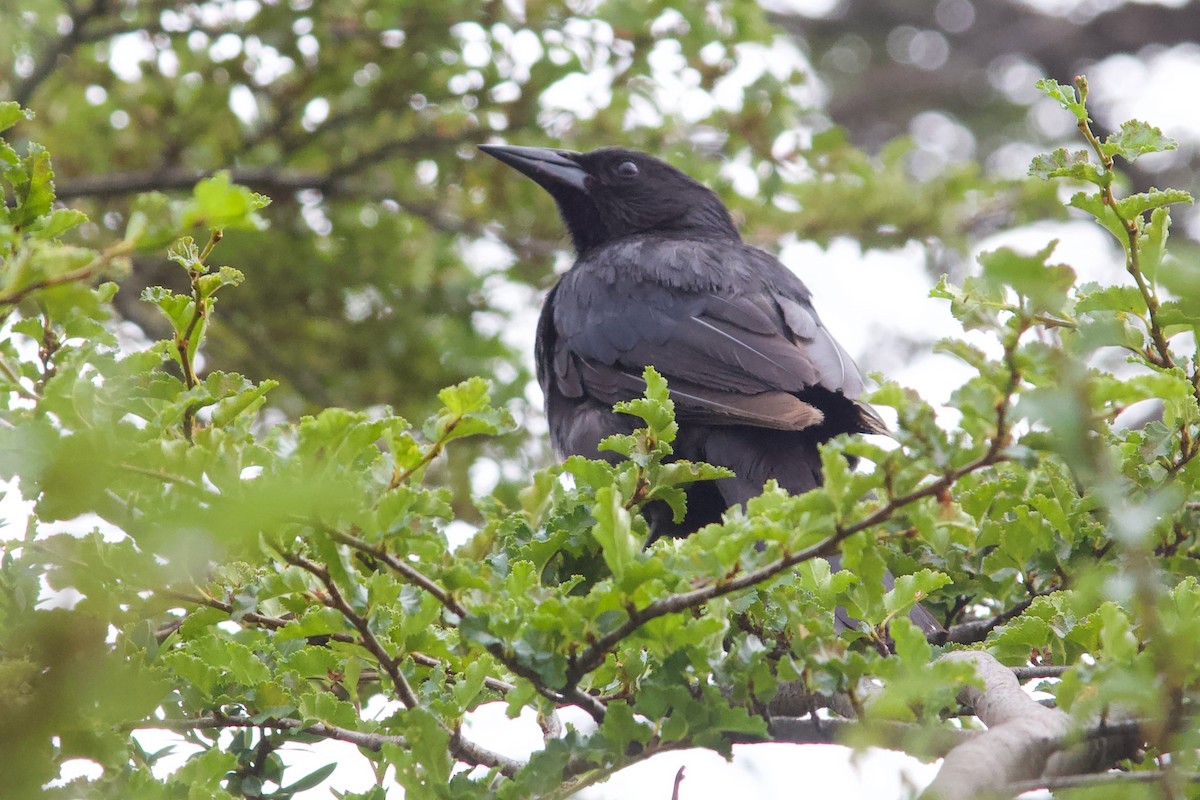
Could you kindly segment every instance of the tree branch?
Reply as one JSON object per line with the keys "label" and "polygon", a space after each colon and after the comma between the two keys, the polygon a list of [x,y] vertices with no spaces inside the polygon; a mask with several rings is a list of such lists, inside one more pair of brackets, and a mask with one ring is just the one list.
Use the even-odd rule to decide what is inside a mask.
{"label": "tree branch", "polygon": [[[165,593],[185,603],[213,608],[228,614],[233,618],[233,605],[211,597],[173,592]],[[251,612],[238,616],[234,621],[248,623],[271,630],[279,630],[295,620],[279,617],[271,617]],[[457,674],[441,660],[421,652],[410,651],[408,655],[416,664],[433,669],[443,669],[451,679]],[[512,683],[488,676],[484,680],[484,685],[502,695],[515,689]],[[156,639],[161,643],[182,624],[182,620],[175,620],[155,632]],[[323,635],[335,641],[354,644],[359,640],[347,633],[335,632]]]}
{"label": "tree branch", "polygon": [[[386,743],[407,749],[410,745],[403,736],[365,732],[321,723],[307,725],[302,720],[291,718],[270,718],[260,721],[248,716],[220,714],[216,712],[193,719],[150,720],[130,727],[130,729],[162,729],[180,732],[203,729],[248,728],[270,728],[305,733],[327,739],[347,742],[362,748],[378,752]],[[473,765],[497,769],[503,774],[510,777],[523,767],[524,763],[485,749],[456,735],[455,755],[463,761]]]}
{"label": "tree branch", "polygon": [[599,666],[612,648],[623,639],[648,622],[659,617],[696,608],[713,599],[746,589],[766,581],[785,571],[811,559],[833,555],[843,540],[887,520],[899,510],[921,499],[940,494],[964,476],[1000,461],[1000,447],[994,443],[981,457],[957,469],[951,470],[935,481],[904,495],[889,500],[885,505],[853,524],[837,528],[835,533],[823,542],[781,558],[756,570],[723,579],[694,591],[673,595],[653,601],[641,609],[631,610],[626,621],[587,647],[567,669],[568,683],[572,684]]}
{"label": "tree branch", "polygon": [[922,796],[930,800],[969,800],[995,792],[996,788],[1065,775],[1093,772],[1132,754],[1141,742],[1138,725],[1099,726],[1082,734],[1067,712],[1041,705],[1022,689],[1012,671],[987,653],[962,651],[943,656],[941,660],[970,662],[984,685],[983,690],[969,685],[960,690],[959,700],[988,726],[988,730],[953,749],[946,756],[941,770]]}
{"label": "tree branch", "polygon": [[[979,736],[982,732],[949,727],[932,728],[911,723],[876,721],[871,724],[871,731],[878,737],[874,743],[882,747],[914,753],[914,744],[919,742],[924,745],[917,754],[929,757],[940,757],[974,737]],[[822,719],[809,717],[772,717],[769,721],[769,741],[776,743],[811,744],[844,744],[849,732],[863,727],[863,723],[856,720],[842,719]]]}
{"label": "tree branch", "polygon": [[84,41],[84,27],[93,19],[103,14],[108,10],[111,0],[94,0],[90,4],[78,9],[72,3],[68,5],[71,26],[69,31],[55,40],[36,58],[34,67],[30,74],[16,85],[13,91],[13,98],[22,106],[27,106],[32,95],[57,66],[59,58],[68,55],[80,44]]}
{"label": "tree branch", "polygon": [[283,553],[284,559],[289,563],[313,575],[324,585],[327,595],[320,598],[325,605],[338,611],[358,630],[361,637],[359,641],[376,659],[390,677],[398,698],[410,709],[420,707],[420,702],[415,692],[399,668],[399,660],[392,657],[383,646],[371,629],[367,618],[357,613],[344,598],[330,574],[328,567],[309,560],[297,554]]}
{"label": "tree branch", "polygon": [[130,253],[133,248],[132,243],[126,240],[121,240],[111,245],[83,266],[70,271],[49,276],[0,294],[0,314],[8,313],[3,308],[17,305],[35,291],[69,283],[87,281],[98,275],[101,271],[115,260]]}
{"label": "tree branch", "polygon": [[1193,784],[1200,783],[1200,773],[1174,773],[1169,779],[1165,772],[1157,770],[1136,772],[1114,771],[1092,774],[1067,775],[1033,781],[1014,783],[1005,787],[1005,791],[1014,795],[1041,789],[1054,790],[1077,788],[1092,788],[1106,786],[1119,786],[1127,784],[1142,784],[1163,782],[1169,780],[1176,780]]}
{"label": "tree branch", "polygon": [[1019,603],[1015,606],[993,617],[971,621],[952,626],[947,631],[943,643],[964,644],[973,644],[983,641],[991,631],[1023,613],[1031,605],[1033,597]]}
{"label": "tree branch", "polygon": [[[560,691],[546,685],[535,670],[523,664],[499,642],[484,646],[487,651],[514,674],[529,681],[541,695],[560,705],[577,704],[599,723],[605,717],[606,707],[603,702],[572,684]],[[459,603],[449,592],[415,568],[387,551],[355,537],[326,529],[327,534],[338,541],[373,557],[437,598],[447,610],[461,619],[469,616],[471,612]]]}

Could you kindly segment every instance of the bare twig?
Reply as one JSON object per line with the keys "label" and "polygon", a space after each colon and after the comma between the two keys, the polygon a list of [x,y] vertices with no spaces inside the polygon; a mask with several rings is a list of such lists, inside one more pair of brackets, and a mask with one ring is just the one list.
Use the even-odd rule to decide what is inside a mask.
{"label": "bare twig", "polygon": [[685,776],[685,766],[680,766],[674,778],[672,795],[671,800],[680,800],[679,790]]}

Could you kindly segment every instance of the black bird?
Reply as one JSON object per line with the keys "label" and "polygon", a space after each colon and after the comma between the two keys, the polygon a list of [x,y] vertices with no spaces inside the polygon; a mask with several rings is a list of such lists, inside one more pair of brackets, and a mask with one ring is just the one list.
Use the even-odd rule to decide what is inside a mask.
{"label": "black bird", "polygon": [[[544,392],[552,442],[559,456],[613,457],[596,449],[605,436],[633,431],[638,421],[612,411],[613,403],[639,396],[645,387],[641,372],[650,364],[667,379],[680,428],[673,450],[679,458],[729,467],[736,477],[694,484],[688,489],[687,516],[681,525],[673,523],[666,508],[646,510],[654,535],[685,535],[719,518],[724,511],[759,494],[771,477],[793,494],[822,484],[818,445],[841,433],[884,433],[886,427],[871,408],[857,399],[864,387],[861,371],[821,323],[804,283],[772,256],[743,242],[726,207],[710,189],[668,164],[641,152],[610,147],[586,153],[533,147],[482,145],[480,149],[530,177],[552,195],[571,236],[578,259],[548,295],[538,322],[536,352],[538,380]],[[914,621],[931,631],[939,626],[924,609],[915,610]]]}

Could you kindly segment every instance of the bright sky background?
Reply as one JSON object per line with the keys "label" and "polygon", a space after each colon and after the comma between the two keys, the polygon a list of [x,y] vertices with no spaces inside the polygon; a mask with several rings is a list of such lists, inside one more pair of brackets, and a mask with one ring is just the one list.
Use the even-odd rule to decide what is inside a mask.
{"label": "bright sky background", "polygon": [[[930,402],[944,402],[969,371],[950,357],[926,353],[902,364],[884,361],[875,345],[894,336],[931,342],[939,337],[961,335],[944,302],[927,298],[932,282],[924,269],[922,248],[915,245],[892,251],[862,251],[854,241],[838,240],[825,250],[805,242],[786,243],[778,255],[813,289],[816,307],[828,327],[867,372],[877,371],[918,390]],[[687,766],[680,796],[684,800],[726,800],[730,797],[772,798],[801,796],[875,800],[909,797],[932,779],[938,766],[880,749],[858,754],[837,746],[754,745],[737,747],[732,763],[706,750],[667,754],[628,769],[578,796],[592,800],[669,798],[677,768]],[[1187,45],[1163,50],[1144,60],[1124,55],[1102,61],[1089,71],[1097,108],[1121,119],[1136,115],[1181,140],[1200,141],[1200,103],[1179,101],[1200,85],[1200,46]],[[1119,276],[1123,269],[1101,231],[1089,222],[1074,222],[1063,225],[1039,225],[998,236],[980,245],[981,250],[1004,244],[1033,251],[1058,238],[1056,258],[1083,271],[1085,280]],[[303,764],[291,778],[336,759],[341,766],[324,786],[302,793],[304,798],[330,798],[328,787],[362,792],[375,779],[355,747],[338,742],[311,746],[294,745],[283,752],[289,763]],[[524,757],[541,745],[541,735],[532,717],[507,721],[498,703],[474,713],[468,734],[479,743],[512,757]],[[515,313],[503,328],[532,364],[532,345],[538,298],[530,290],[497,284],[498,299]],[[745,62],[728,88],[731,93],[764,69],[791,70],[803,61],[792,45],[782,44],[770,50],[739,51]],[[606,101],[604,74],[564,83],[547,101],[568,108]],[[665,50],[658,58],[664,99],[675,97],[680,107],[727,102],[726,95],[701,98],[672,78],[675,54]],[[22,536],[30,508],[11,490],[0,502],[0,539]],[[114,70],[135,73],[143,55],[131,39],[126,59],[114,51]],[[833,4],[833,0],[773,0],[772,4],[818,13]],[[1030,0],[1031,4],[1060,11],[1082,7],[1099,0]],[[150,750],[178,738],[159,732],[138,735]],[[65,770],[63,778],[99,772],[96,764],[78,761]],[[91,530],[97,519],[81,519],[42,530]],[[190,750],[180,749],[178,756],[163,761],[162,772],[176,769]],[[591,724],[585,714],[565,712],[566,721],[583,727]],[[730,163],[730,177],[752,180],[746,169]],[[503,255],[481,251],[467,254],[483,262]],[[496,478],[482,467],[477,482],[485,485]],[[401,798],[403,792],[393,785],[388,798]],[[1128,91],[1134,86],[1151,86],[1149,91]],[[372,712],[388,713],[381,705]]]}

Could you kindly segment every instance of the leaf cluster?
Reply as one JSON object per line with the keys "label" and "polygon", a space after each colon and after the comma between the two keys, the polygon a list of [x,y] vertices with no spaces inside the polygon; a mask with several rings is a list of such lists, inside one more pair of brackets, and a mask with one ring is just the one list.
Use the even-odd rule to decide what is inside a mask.
{"label": "leaf cluster", "polygon": [[[795,498],[769,483],[762,495],[684,540],[648,541],[647,512],[685,513],[686,485],[726,475],[716,467],[673,460],[676,426],[669,386],[649,368],[644,396],[617,406],[638,427],[602,443],[607,460],[574,459],[531,475],[519,497],[462,498],[437,481],[436,464],[467,441],[511,431],[516,421],[480,377],[444,389],[425,424],[414,425],[385,408],[362,412],[330,407],[293,423],[268,424],[257,414],[273,384],[198,366],[220,297],[241,291],[241,270],[209,263],[227,228],[253,229],[265,199],[221,176],[199,183],[188,200],[142,199],[122,238],[102,250],[63,242],[71,215],[54,208],[50,166],[41,149],[0,145],[11,202],[0,225],[0,301],[9,321],[0,350],[0,472],[33,507],[25,534],[6,543],[0,565],[0,696],[8,712],[0,743],[18,769],[6,779],[19,795],[167,798],[183,794],[286,798],[331,776],[328,766],[294,775],[278,755],[284,744],[331,739],[355,743],[383,781],[391,773],[409,797],[562,797],[656,752],[769,740],[789,701],[843,697],[863,723],[857,743],[875,743],[895,721],[938,730],[968,674],[952,663],[930,663],[949,644],[926,641],[906,615],[922,602],[952,629],[987,623],[973,642],[1008,663],[1069,666],[1055,693],[1082,722],[1121,710],[1152,721],[1158,733],[1149,746],[1189,766],[1198,732],[1190,711],[1200,678],[1197,654],[1200,393],[1195,342],[1200,298],[1166,250],[1172,191],[1117,199],[1114,161],[1170,146],[1162,135],[1137,122],[1101,142],[1089,133],[1084,91],[1042,84],[1074,114],[1098,164],[1067,152],[1038,157],[1034,174],[1087,184],[1074,204],[1113,232],[1125,253],[1129,283],[1080,285],[1071,266],[1052,262],[1053,244],[1032,255],[1005,248],[981,256],[979,274],[933,290],[973,336],[939,344],[973,371],[951,400],[959,421],[940,425],[937,410],[912,391],[886,381],[869,399],[897,412],[896,442],[839,438],[823,448],[824,487]],[[159,251],[172,241],[167,257],[186,273],[189,292],[149,289],[144,298],[165,316],[170,337],[140,353],[119,348],[109,312],[115,286],[95,283],[139,247]],[[539,716],[545,746],[523,761],[492,752],[472,741],[468,719],[486,702]],[[130,732],[147,728],[178,731],[194,754],[167,778]],[[46,790],[65,759],[95,760],[101,777]],[[1140,426],[1121,425],[1123,411],[1145,401],[1161,403],[1161,418]],[[591,722],[563,728],[560,711],[577,706]],[[469,503],[471,540],[453,547]],[[0,105],[0,119],[20,120],[21,110]]]}

